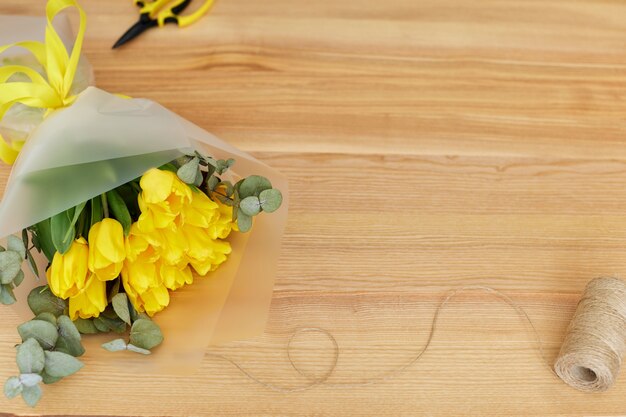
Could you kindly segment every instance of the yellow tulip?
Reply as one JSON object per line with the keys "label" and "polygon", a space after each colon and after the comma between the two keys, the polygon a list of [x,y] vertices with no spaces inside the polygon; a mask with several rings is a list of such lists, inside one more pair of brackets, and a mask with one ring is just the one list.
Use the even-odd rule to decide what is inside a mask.
{"label": "yellow tulip", "polygon": [[189,262],[193,267],[197,273],[203,276],[209,272],[214,270],[227,259],[227,255],[232,251],[229,243],[225,241],[217,240],[212,239],[206,229],[200,228],[193,226],[185,225],[182,229],[184,235],[187,240],[189,247],[187,254]]}
{"label": "yellow tulip", "polygon": [[218,204],[210,199],[204,192],[194,192],[192,196],[191,202],[183,207],[183,218],[184,224],[206,228],[219,219],[220,216]]}
{"label": "yellow tulip", "polygon": [[162,245],[162,241],[158,237],[155,232],[149,233],[145,233],[139,230],[137,223],[133,223],[128,236],[125,241],[126,259],[128,261],[134,261],[140,258],[145,261],[155,262],[160,257],[160,246]]}
{"label": "yellow tulip", "polygon": [[162,310],[169,305],[170,297],[168,290],[165,286],[159,286],[151,289],[141,294],[140,297],[142,301],[143,306],[143,310],[151,317]]}
{"label": "yellow tulip", "polygon": [[189,186],[181,181],[175,173],[169,171],[161,170],[155,168],[148,171],[143,175],[140,181],[142,192],[138,197],[138,201],[141,213],[137,223],[141,231],[148,232],[162,228],[168,227],[177,221],[180,214],[184,206],[190,203],[192,196],[192,192]]}
{"label": "yellow tulip", "polygon": [[89,232],[89,269],[102,281],[107,281],[112,280],[118,277],[121,271],[126,254],[124,234],[122,226],[117,220],[106,218],[92,226]]}
{"label": "yellow tulip", "polygon": [[85,286],[82,291],[69,299],[69,307],[70,319],[75,320],[78,318],[87,319],[97,317],[105,310],[108,303],[106,291],[106,283],[98,279],[95,275],[91,275],[88,279]]}
{"label": "yellow tulip", "polygon": [[176,266],[168,265],[163,263],[160,267],[160,273],[163,280],[164,286],[169,289],[174,291],[180,288],[186,284],[191,284],[193,281],[193,275],[190,268],[186,263],[180,266]]}
{"label": "yellow tulip", "polygon": [[82,237],[75,240],[70,247],[69,251],[64,254],[55,253],[51,266],[46,273],[49,286],[53,294],[60,298],[65,299],[77,295],[85,286],[88,274],[88,269],[89,249],[86,240]]}
{"label": "yellow tulip", "polygon": [[206,228],[209,235],[212,239],[222,239],[226,238],[230,234],[232,230],[238,230],[235,223],[232,220],[232,207],[226,205],[218,201],[218,215],[216,219],[210,224]]}
{"label": "yellow tulip", "polygon": [[163,283],[157,263],[153,262],[143,262],[139,260],[133,262],[127,260],[122,271],[122,282],[126,292],[132,304],[138,312],[146,312],[151,316],[165,308],[169,303],[169,293]]}

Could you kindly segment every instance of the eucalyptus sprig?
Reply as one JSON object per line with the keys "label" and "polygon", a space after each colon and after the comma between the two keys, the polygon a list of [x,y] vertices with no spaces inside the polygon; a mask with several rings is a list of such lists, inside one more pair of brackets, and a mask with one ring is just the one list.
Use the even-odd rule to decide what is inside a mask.
{"label": "eucalyptus sprig", "polygon": [[240,232],[246,232],[251,229],[253,217],[264,211],[270,213],[275,211],[281,206],[283,198],[280,190],[273,188],[271,182],[265,176],[253,175],[242,179],[233,185],[230,181],[222,177],[235,163],[234,159],[222,160],[217,160],[209,156],[203,155],[196,151],[193,155],[188,155],[176,161],[178,165],[176,171],[178,176],[183,182],[195,187],[205,187],[206,192],[209,197],[231,207],[233,215],[233,221],[236,221]]}
{"label": "eucalyptus sprig", "polygon": [[25,275],[22,269],[22,263],[27,259],[27,250],[23,240],[12,235],[7,239],[7,248],[0,246],[0,303],[7,305],[15,303],[16,299],[13,290],[19,286],[23,281]]}
{"label": "eucalyptus sprig", "polygon": [[19,326],[18,330],[23,342],[17,346],[16,360],[20,374],[9,378],[5,383],[4,390],[6,398],[13,398],[21,394],[22,398],[29,406],[34,407],[42,397],[41,383],[52,384],[79,371],[84,366],[82,362],[76,358],[83,355],[85,350],[81,342],[81,335],[70,318],[65,315],[56,316],[49,312],[43,312],[33,319]]}

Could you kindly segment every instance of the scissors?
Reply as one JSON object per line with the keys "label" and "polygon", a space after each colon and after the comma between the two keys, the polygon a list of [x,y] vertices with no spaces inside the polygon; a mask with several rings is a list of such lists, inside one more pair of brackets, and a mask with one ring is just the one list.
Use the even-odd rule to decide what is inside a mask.
{"label": "scissors", "polygon": [[129,28],[114,45],[113,50],[128,42],[141,34],[148,29],[155,27],[161,27],[168,23],[175,23],[180,27],[186,27],[196,22],[205,14],[209,11],[215,0],[205,0],[205,3],[197,10],[191,14],[183,16],[179,16],[190,4],[192,0],[156,0],[150,1],[138,0],[134,0],[135,5],[140,6],[140,16],[139,21]]}

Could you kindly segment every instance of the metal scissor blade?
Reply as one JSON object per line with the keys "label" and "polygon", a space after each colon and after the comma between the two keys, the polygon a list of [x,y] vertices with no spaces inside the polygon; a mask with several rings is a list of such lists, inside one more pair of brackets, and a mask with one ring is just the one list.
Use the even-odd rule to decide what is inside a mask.
{"label": "metal scissor blade", "polygon": [[153,27],[157,25],[157,22],[151,20],[147,21],[141,20],[129,28],[120,38],[113,46],[112,49],[116,49],[126,43],[138,36],[148,29]]}

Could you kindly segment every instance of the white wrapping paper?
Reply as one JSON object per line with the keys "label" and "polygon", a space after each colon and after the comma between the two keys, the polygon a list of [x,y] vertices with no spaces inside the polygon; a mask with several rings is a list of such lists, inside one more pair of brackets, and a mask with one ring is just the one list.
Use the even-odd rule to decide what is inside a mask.
{"label": "white wrapping paper", "polygon": [[[189,373],[196,370],[208,345],[258,335],[264,328],[271,298],[281,238],[286,223],[288,202],[288,181],[276,171],[153,101],[142,99],[124,99],[94,87],[87,87],[70,107],[54,111],[33,129],[12,170],[0,208],[0,236],[7,236],[140,176],[150,168],[161,165],[193,150],[221,159],[234,158],[237,162],[231,170],[234,176],[263,175],[282,191],[284,198],[282,207],[275,213],[258,215],[249,234],[233,233],[229,239],[233,250],[227,262],[204,278],[196,277],[193,284],[172,293],[170,305],[154,319],[162,328],[165,340],[149,358],[126,352],[113,354],[100,349],[99,344],[118,337],[114,334],[85,337],[87,357],[97,357],[108,366],[118,366],[129,372]],[[27,272],[26,278],[16,292],[18,303],[14,306],[25,320],[33,316],[26,303],[26,297],[32,288],[46,283],[43,272],[39,281]],[[45,20],[37,21],[27,17],[23,19],[23,26],[45,25]],[[38,260],[40,271],[44,271],[47,263],[43,255]],[[18,34],[19,39],[32,39],[32,35]]]}

